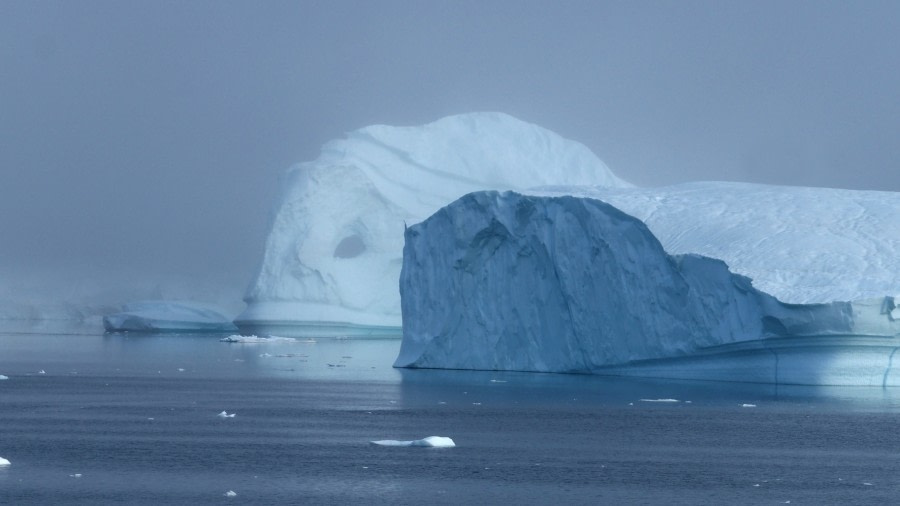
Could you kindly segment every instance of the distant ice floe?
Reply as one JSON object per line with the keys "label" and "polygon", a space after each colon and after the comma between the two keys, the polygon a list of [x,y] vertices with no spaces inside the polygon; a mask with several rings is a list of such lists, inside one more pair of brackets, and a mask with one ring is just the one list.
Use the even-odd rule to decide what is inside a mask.
{"label": "distant ice floe", "polygon": [[668,403],[677,403],[681,401],[677,399],[667,398],[661,398],[659,399],[640,399],[641,402],[647,402]]}
{"label": "distant ice floe", "polygon": [[224,315],[219,309],[209,305],[192,302],[176,301],[160,301],[135,302],[123,305],[121,312],[107,315],[103,317],[103,324],[107,332],[138,331],[136,332],[216,332],[237,330],[231,319]]}
{"label": "distant ice floe", "polygon": [[222,342],[248,344],[271,343],[293,343],[298,342],[313,343],[316,341],[312,339],[299,340],[295,338],[273,336],[265,337],[261,337],[254,335],[245,336],[241,335],[232,335],[219,340]]}
{"label": "distant ice floe", "polygon": [[749,404],[745,403],[741,405],[744,408],[753,408],[757,407],[756,404]]}
{"label": "distant ice floe", "polygon": [[237,495],[237,493],[232,490],[228,490],[224,495],[227,497],[236,497]]}
{"label": "distant ice floe", "polygon": [[0,467],[9,466],[11,465],[11,462],[8,460],[2,457],[0,457]]}
{"label": "distant ice floe", "polygon": [[443,448],[456,447],[455,442],[449,437],[432,436],[422,439],[409,441],[389,440],[370,441],[371,444],[381,446],[406,447],[438,447]]}
{"label": "distant ice floe", "polygon": [[7,380],[9,379],[8,376],[7,376],[0,374],[0,380]]}
{"label": "distant ice floe", "polygon": [[217,415],[217,416],[221,418],[233,418],[237,415],[234,413],[229,414],[224,410]]}

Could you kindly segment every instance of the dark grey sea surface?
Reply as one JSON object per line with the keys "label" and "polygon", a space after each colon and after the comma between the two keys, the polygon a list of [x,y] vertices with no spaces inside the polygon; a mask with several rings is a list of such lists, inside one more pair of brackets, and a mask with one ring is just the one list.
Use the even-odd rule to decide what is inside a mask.
{"label": "dark grey sea surface", "polygon": [[[900,495],[900,389],[781,387],[759,385],[641,380],[569,375],[392,369],[400,341],[320,339],[313,343],[227,344],[210,335],[78,335],[0,334],[0,388],[0,455],[13,463],[0,469],[0,504],[788,504],[898,504]],[[434,435],[452,437],[456,448],[374,447],[369,441],[384,439],[412,440]],[[220,419],[222,410],[237,416]]]}

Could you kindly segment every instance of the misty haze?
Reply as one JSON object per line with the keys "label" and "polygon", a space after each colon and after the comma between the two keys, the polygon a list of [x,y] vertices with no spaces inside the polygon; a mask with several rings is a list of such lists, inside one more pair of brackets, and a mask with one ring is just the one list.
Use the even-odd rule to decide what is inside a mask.
{"label": "misty haze", "polygon": [[900,343],[900,69],[900,3],[784,2],[381,1],[159,2],[8,0],[0,2],[0,486],[1,504],[202,504],[240,501],[258,504],[461,504],[510,502],[528,504],[890,504],[899,491],[893,433],[900,407],[900,372],[892,364]]}

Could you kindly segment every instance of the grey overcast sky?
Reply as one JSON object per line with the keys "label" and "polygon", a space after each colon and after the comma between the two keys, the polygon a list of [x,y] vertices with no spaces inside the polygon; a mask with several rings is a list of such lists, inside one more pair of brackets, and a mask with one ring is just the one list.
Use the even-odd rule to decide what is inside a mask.
{"label": "grey overcast sky", "polygon": [[264,245],[268,216],[278,190],[279,175],[292,163],[315,158],[322,143],[367,124],[415,125],[456,113],[485,110],[506,112],[586,144],[622,178],[648,186],[707,179],[900,191],[900,2],[766,1],[391,1],[246,1],[0,0],[0,275],[10,279],[59,272],[134,272],[146,277],[212,278],[243,289],[252,277]]}

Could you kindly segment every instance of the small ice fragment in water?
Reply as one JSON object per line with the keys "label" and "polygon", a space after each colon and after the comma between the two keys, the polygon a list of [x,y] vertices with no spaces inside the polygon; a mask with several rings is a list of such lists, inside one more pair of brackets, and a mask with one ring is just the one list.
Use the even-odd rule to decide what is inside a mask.
{"label": "small ice fragment in water", "polygon": [[680,401],[676,399],[666,398],[662,398],[658,399],[640,399],[641,402],[656,402],[671,403],[675,403],[680,402]]}
{"label": "small ice fragment in water", "polygon": [[760,484],[757,483],[757,484],[752,485],[755,487],[760,487]]}
{"label": "small ice fragment in water", "polygon": [[874,484],[867,482],[863,482],[863,485],[866,486],[871,486]]}
{"label": "small ice fragment in water", "polygon": [[448,404],[444,401],[439,401],[438,403],[439,405],[443,405]]}
{"label": "small ice fragment in water", "polygon": [[75,478],[79,478],[83,475],[80,473],[75,473],[68,476]]}
{"label": "small ice fragment in water", "polygon": [[234,490],[230,490],[223,494],[227,497],[233,497],[237,496],[236,492],[232,491]]}
{"label": "small ice fragment in water", "polygon": [[745,404],[747,403],[740,405],[744,408],[753,408],[758,407],[754,404]]}
{"label": "small ice fragment in water", "polygon": [[41,369],[43,370],[38,371],[38,374],[46,374],[45,370]]}
{"label": "small ice fragment in water", "polygon": [[491,379],[490,382],[495,383],[505,383],[508,381],[504,380]]}
{"label": "small ice fragment in water", "polygon": [[8,376],[7,376],[0,374],[0,380],[7,380],[9,379]]}
{"label": "small ice fragment in water", "polygon": [[479,402],[474,402],[471,404],[478,406],[479,406],[483,403]]}
{"label": "small ice fragment in water", "polygon": [[177,370],[180,372],[184,372],[186,370],[183,368],[178,368]]}
{"label": "small ice fragment in water", "polygon": [[627,405],[632,406],[633,406],[633,402],[631,402]]}
{"label": "small ice fragment in water", "polygon": [[382,446],[413,447],[436,447],[447,448],[456,446],[453,440],[449,437],[431,436],[423,439],[410,441],[386,440],[371,441],[370,443],[375,445]]}
{"label": "small ice fragment in water", "polygon": [[223,418],[231,418],[235,417],[236,414],[235,413],[229,414],[225,411],[224,410],[216,416]]}
{"label": "small ice fragment in water", "polygon": [[2,457],[0,457],[0,467],[9,466],[11,465],[11,462],[8,460]]}
{"label": "small ice fragment in water", "polygon": [[687,404],[691,404],[693,402],[689,400],[684,402]]}

